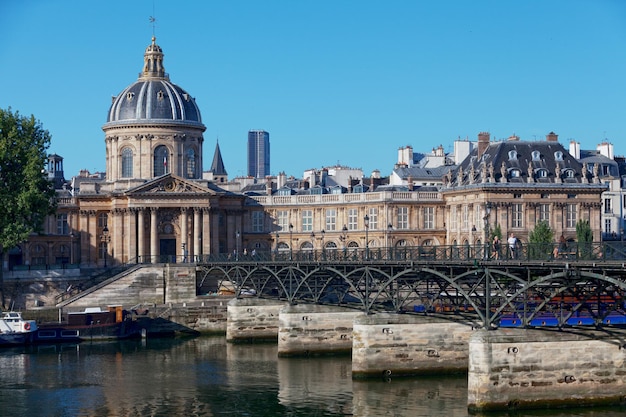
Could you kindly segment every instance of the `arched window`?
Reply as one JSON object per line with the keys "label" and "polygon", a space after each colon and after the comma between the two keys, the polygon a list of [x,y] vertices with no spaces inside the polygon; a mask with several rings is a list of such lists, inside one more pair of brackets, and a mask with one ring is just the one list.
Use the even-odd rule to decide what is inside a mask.
{"label": "arched window", "polygon": [[279,242],[277,247],[278,251],[282,252],[289,251],[289,247],[287,243],[283,242]]}
{"label": "arched window", "polygon": [[332,250],[337,249],[337,246],[335,242],[329,242],[325,244],[326,249]]}
{"label": "arched window", "polygon": [[313,246],[311,242],[306,241],[306,242],[303,243],[300,248],[303,250],[312,250],[313,248]]}
{"label": "arched window", "polygon": [[185,160],[186,174],[187,178],[195,178],[196,176],[196,157],[195,150],[193,149],[188,149],[186,153],[186,162]]}
{"label": "arched window", "polygon": [[166,146],[161,145],[156,148],[154,152],[154,164],[153,168],[155,177],[161,176],[171,171],[170,167],[170,163],[169,152]]}
{"label": "arched window", "polygon": [[514,150],[512,150],[508,152],[508,153],[509,160],[517,160],[517,152]]}
{"label": "arched window", "polygon": [[554,153],[555,161],[563,161],[563,152],[561,151],[557,151]]}
{"label": "arched window", "polygon": [[133,175],[133,152],[131,148],[127,147],[122,150],[122,157],[121,164],[122,168],[121,177],[124,178],[131,178]]}

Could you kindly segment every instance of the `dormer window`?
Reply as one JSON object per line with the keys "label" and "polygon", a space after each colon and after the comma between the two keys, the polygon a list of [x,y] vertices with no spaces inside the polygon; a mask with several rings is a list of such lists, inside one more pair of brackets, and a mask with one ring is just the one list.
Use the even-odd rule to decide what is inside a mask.
{"label": "dormer window", "polygon": [[134,93],[132,92],[128,92],[127,95],[127,99],[128,101],[132,101],[134,97]]}
{"label": "dormer window", "polygon": [[556,151],[554,154],[555,161],[563,161],[563,152],[561,151]]}
{"label": "dormer window", "polygon": [[162,90],[159,90],[157,94],[157,99],[159,100],[163,100],[164,98],[164,94]]}
{"label": "dormer window", "polygon": [[532,161],[540,161],[541,159],[541,153],[539,151],[535,150],[536,151],[532,151],[531,155],[532,159]]}
{"label": "dormer window", "polygon": [[548,174],[548,171],[545,169],[538,169],[536,172],[536,176],[539,178],[547,178]]}
{"label": "dormer window", "polygon": [[510,174],[512,178],[517,178],[521,176],[521,171],[518,169],[511,169]]}
{"label": "dormer window", "polygon": [[568,178],[575,178],[575,171],[571,169],[567,169],[565,172],[565,177]]}
{"label": "dormer window", "polygon": [[509,161],[510,160],[517,160],[517,152],[516,150],[512,150],[508,152]]}

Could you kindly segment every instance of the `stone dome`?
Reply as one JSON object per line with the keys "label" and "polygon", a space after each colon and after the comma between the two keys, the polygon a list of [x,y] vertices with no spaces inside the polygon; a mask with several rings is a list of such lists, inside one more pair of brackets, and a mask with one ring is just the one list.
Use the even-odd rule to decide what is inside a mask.
{"label": "stone dome", "polygon": [[146,124],[165,124],[170,125],[174,124],[198,127],[204,130],[200,112],[194,98],[182,88],[170,82],[169,76],[165,71],[163,65],[163,54],[161,49],[155,42],[154,36],[152,42],[146,49],[144,56],[144,67],[137,81],[126,88],[117,96],[112,98],[112,104],[108,113],[107,121],[103,128],[123,125]]}

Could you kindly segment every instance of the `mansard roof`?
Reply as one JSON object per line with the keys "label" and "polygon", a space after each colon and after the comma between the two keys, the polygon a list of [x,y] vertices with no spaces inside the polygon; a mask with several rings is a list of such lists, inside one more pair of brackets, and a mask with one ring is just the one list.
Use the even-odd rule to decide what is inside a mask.
{"label": "mansard roof", "polygon": [[583,169],[583,164],[577,160],[557,141],[521,141],[516,138],[511,140],[488,143],[483,150],[479,145],[456,169],[450,169],[444,177],[444,185],[448,187],[468,186],[474,184],[489,184],[496,183],[500,185],[509,184],[513,185],[532,184],[558,184],[562,186],[566,184],[583,184],[598,183],[599,179]]}

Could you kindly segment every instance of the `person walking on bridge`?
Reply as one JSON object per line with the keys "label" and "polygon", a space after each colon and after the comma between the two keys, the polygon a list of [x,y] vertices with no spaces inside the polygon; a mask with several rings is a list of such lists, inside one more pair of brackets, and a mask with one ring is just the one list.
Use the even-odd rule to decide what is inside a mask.
{"label": "person walking on bridge", "polygon": [[510,233],[510,235],[507,241],[509,249],[511,259],[517,259],[517,248],[518,240],[515,236],[514,233]]}

